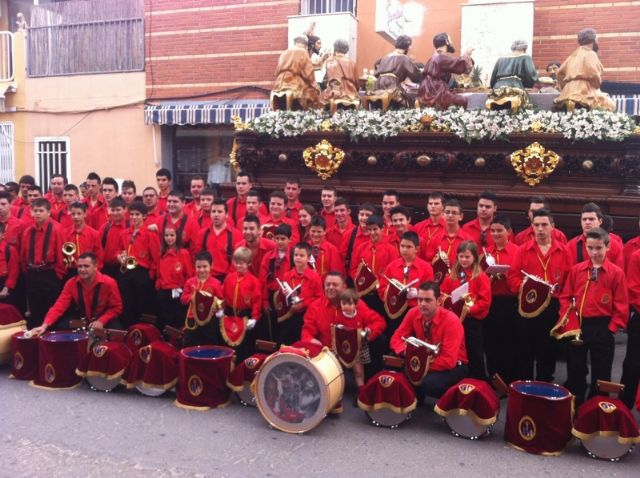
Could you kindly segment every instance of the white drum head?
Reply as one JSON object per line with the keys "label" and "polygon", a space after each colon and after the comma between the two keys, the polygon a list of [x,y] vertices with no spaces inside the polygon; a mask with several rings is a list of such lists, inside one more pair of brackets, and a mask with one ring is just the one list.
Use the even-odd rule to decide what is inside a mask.
{"label": "white drum head", "polygon": [[136,385],[136,389],[142,394],[146,396],[152,397],[156,397],[160,396],[166,392],[167,390],[163,388],[159,387],[153,387],[145,386],[141,384],[137,384],[139,385]]}
{"label": "white drum head", "polygon": [[240,401],[242,405],[252,407],[256,407],[256,399],[251,390],[251,382],[245,382],[243,390],[239,392],[236,392],[236,395]]}
{"label": "white drum head", "polygon": [[477,424],[470,416],[451,414],[445,418],[446,423],[454,434],[468,439],[477,439],[487,434],[489,429],[488,426]]}
{"label": "white drum head", "polygon": [[398,413],[388,409],[384,409],[374,410],[376,411],[365,412],[374,425],[379,426],[393,428],[397,427],[405,421],[410,417],[410,413]]}
{"label": "white drum head", "polygon": [[120,378],[108,379],[104,377],[96,376],[88,376],[87,381],[93,389],[104,392],[109,392],[116,388],[120,382]]}
{"label": "white drum head", "polygon": [[602,459],[614,461],[619,459],[629,452],[633,446],[633,444],[622,444],[618,442],[616,437],[594,436],[588,440],[582,441],[582,444],[591,456]]}

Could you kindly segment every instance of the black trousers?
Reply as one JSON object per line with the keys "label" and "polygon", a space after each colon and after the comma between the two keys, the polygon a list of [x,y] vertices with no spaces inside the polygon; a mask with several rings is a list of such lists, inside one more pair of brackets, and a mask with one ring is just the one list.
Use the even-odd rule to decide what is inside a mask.
{"label": "black trousers", "polygon": [[127,328],[139,322],[143,313],[155,315],[155,304],[154,295],[155,289],[151,280],[148,269],[139,266],[133,269],[120,273],[118,283],[123,304],[123,310],[122,319],[123,325]]}
{"label": "black trousers", "polygon": [[120,272],[120,265],[118,264],[104,264],[103,266],[102,273],[109,276],[110,277],[117,281],[119,280]]}
{"label": "black trousers", "polygon": [[183,347],[188,347],[200,345],[220,345],[222,342],[222,338],[219,329],[219,321],[214,317],[206,326],[198,326],[193,330],[185,329],[183,339]]}
{"label": "black trousers", "polygon": [[558,320],[559,304],[558,300],[553,298],[548,306],[539,316],[531,318],[517,317],[516,324],[517,366],[518,370],[517,378],[521,380],[536,380],[552,382],[554,377],[556,359],[555,354],[556,348],[555,343],[556,339],[550,336],[549,332]]}
{"label": "black trousers", "polygon": [[517,314],[517,300],[515,296],[494,296],[488,317],[483,320],[483,335],[487,369],[489,376],[498,373],[507,384],[513,381],[517,377],[516,359],[515,330]]}
{"label": "black trousers", "polygon": [[597,380],[603,380],[610,381],[614,352],[614,337],[608,328],[610,317],[594,317],[590,318],[583,318],[581,338],[584,344],[570,343],[569,348],[567,366],[568,377],[566,385],[576,398],[576,407],[584,402],[587,385],[586,377],[589,372],[587,361],[587,352],[590,356],[591,366],[591,382],[589,397],[594,396],[597,392]]}
{"label": "black trousers", "polygon": [[61,291],[62,283],[53,269],[49,270],[28,270],[26,274],[26,291],[31,315],[27,320],[28,329],[41,325],[47,312],[55,303]]}
{"label": "black trousers", "polygon": [[634,406],[640,377],[640,314],[636,311],[632,309],[632,313],[627,328],[628,333],[626,354],[623,362],[621,382],[626,386],[622,394],[622,400],[631,410]]}
{"label": "black trousers", "polygon": [[449,370],[443,371],[429,371],[420,386],[420,390],[419,391],[422,398],[430,397],[439,398],[452,386],[467,376],[467,365],[460,364]]}
{"label": "black trousers", "polygon": [[467,317],[463,323],[465,338],[465,342],[468,360],[468,372],[470,377],[483,380],[487,379],[484,360],[483,321],[472,317]]}
{"label": "black trousers", "polygon": [[300,340],[303,321],[303,314],[294,314],[288,319],[278,324],[278,343],[288,345]]}
{"label": "black trousers", "polygon": [[166,325],[176,328],[181,328],[184,324],[188,306],[181,303],[180,298],[172,299],[172,289],[163,289],[156,291],[158,318],[157,326],[162,331]]}
{"label": "black trousers", "polygon": [[[0,300],[0,302],[12,305],[19,309],[19,303],[18,303],[15,290],[11,290],[10,289],[9,294],[6,298]],[[8,277],[9,276],[3,276],[5,277],[0,277],[0,290],[2,290],[5,286],[6,281]]]}

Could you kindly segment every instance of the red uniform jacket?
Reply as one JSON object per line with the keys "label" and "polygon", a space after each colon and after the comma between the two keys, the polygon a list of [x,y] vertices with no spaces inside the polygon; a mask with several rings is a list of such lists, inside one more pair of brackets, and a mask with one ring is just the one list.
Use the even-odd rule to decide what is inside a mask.
{"label": "red uniform jacket", "polygon": [[[580,234],[569,241],[566,245],[566,249],[572,265],[574,265],[585,260],[589,259],[586,246],[586,239],[584,235]],[[608,259],[619,267],[624,270],[624,259],[622,247],[619,242],[610,239],[610,248],[606,255],[607,259]],[[578,252],[581,247],[582,251],[582,258],[578,258]]]}
{"label": "red uniform jacket", "polygon": [[[491,282],[488,276],[482,271],[476,278],[471,277],[472,270],[465,270],[468,278],[467,282],[469,283],[469,293],[474,299],[474,304],[469,310],[467,314],[467,318],[474,318],[480,320],[485,319],[488,315],[492,300],[491,289]],[[448,273],[440,287],[441,292],[449,295],[463,283],[460,279],[453,279]]]}
{"label": "red uniform jacket", "polygon": [[261,287],[257,278],[249,272],[243,275],[234,270],[227,275],[223,283],[223,291],[226,310],[230,308],[234,316],[239,316],[241,312],[250,309],[251,318],[258,320],[261,318],[262,299],[261,296]]}
{"label": "red uniform jacket", "polygon": [[100,235],[96,230],[85,224],[80,230],[76,230],[74,226],[63,230],[63,243],[70,242],[76,245],[76,252],[73,256],[75,260],[72,268],[77,268],[77,262],[81,254],[88,252],[90,252],[96,255],[98,259],[98,268],[101,269],[103,265],[103,249],[100,240]]}
{"label": "red uniform jacket", "polygon": [[511,267],[507,275],[507,280],[510,288],[513,293],[518,294],[521,285],[524,279],[522,271],[539,277],[551,284],[558,284],[553,296],[558,297],[571,267],[570,259],[563,245],[554,241],[546,255],[542,254],[539,247],[535,241],[530,241],[520,247],[516,253]]}
{"label": "red uniform jacket", "polygon": [[[530,240],[535,240],[535,235],[531,225],[516,235],[513,241],[516,245],[520,246],[524,244]],[[558,242],[562,244],[566,244],[567,240],[566,236],[561,230],[556,227],[553,227],[551,234],[553,242]]]}
{"label": "red uniform jacket", "polygon": [[194,273],[190,253],[184,249],[177,249],[173,248],[167,250],[160,258],[155,286],[157,290],[167,290],[179,288],[184,288],[186,282]]}
{"label": "red uniform jacket", "polygon": [[[237,227],[242,224],[242,222],[247,213],[246,206],[246,199],[242,201],[239,197],[235,196],[227,200],[227,211],[230,218],[234,226]],[[268,211],[264,203],[260,203],[258,216],[264,216],[268,215]],[[261,222],[262,225],[262,219]]]}
{"label": "red uniform jacket", "polygon": [[368,237],[367,240],[359,245],[358,249],[353,254],[349,274],[351,278],[355,280],[357,271],[362,261],[364,261],[374,274],[380,279],[386,268],[389,264],[400,257],[396,248],[382,238],[378,243],[374,244]]}
{"label": "red uniform jacket", "polygon": [[404,355],[406,345],[402,338],[415,337],[433,344],[440,344],[440,352],[430,364],[429,371],[445,371],[454,368],[458,362],[464,364],[468,362],[467,358],[463,326],[459,318],[452,312],[441,307],[438,308],[432,320],[430,337],[425,337],[424,319],[419,309],[415,307],[408,312],[400,325],[391,338],[390,347],[396,355]]}
{"label": "red uniform jacket", "polygon": [[260,273],[260,267],[265,256],[270,252],[276,248],[275,242],[265,238],[259,238],[259,242],[257,248],[253,249],[249,247],[244,239],[235,244],[235,249],[242,247],[246,247],[252,250],[252,263],[250,267],[250,271],[254,276],[259,277]]}
{"label": "red uniform jacket", "polygon": [[343,264],[340,260],[339,253],[336,247],[332,244],[325,240],[318,245],[312,245],[312,255],[315,260],[315,269],[323,281],[328,272],[336,271],[344,274],[344,268]]}
{"label": "red uniform jacket", "polygon": [[591,280],[593,267],[589,259],[573,266],[565,282],[560,298],[560,312],[558,316],[562,317],[569,307],[573,298],[579,316],[584,320],[596,317],[610,317],[609,330],[615,334],[617,330],[626,328],[629,315],[629,298],[627,288],[627,284],[623,270],[608,260],[598,269],[596,280]]}
{"label": "red uniform jacket", "polygon": [[[182,295],[180,299],[183,304],[190,304],[194,294],[197,290],[201,290],[210,294],[219,299],[222,299],[224,295],[221,283],[215,277],[209,277],[206,281],[202,282],[198,280],[197,276],[188,279],[184,286]],[[193,319],[193,314],[190,306],[186,316]]]}
{"label": "red uniform jacket", "polygon": [[30,207],[27,203],[27,205],[13,206],[11,208],[11,214],[19,220],[24,221],[28,221],[32,220],[31,211]]}
{"label": "red uniform jacket", "polygon": [[168,225],[172,225],[176,230],[180,232],[182,248],[189,250],[194,247],[193,243],[199,233],[200,229],[196,221],[184,213],[175,221],[168,213],[160,217],[159,217],[156,223],[157,227],[158,237],[161,239],[164,235],[164,230]]}
{"label": "red uniform jacket", "polygon": [[49,190],[43,197],[48,200],[51,206],[51,213],[52,217],[56,217],[61,210],[66,209],[66,204],[62,198],[59,199],[56,197]]}
{"label": "red uniform jacket", "polygon": [[65,207],[57,212],[56,215],[52,214],[51,217],[59,223],[63,229],[63,230],[69,228],[73,226],[73,221],[71,217],[70,213],[68,209],[65,204]]}
{"label": "red uniform jacket", "polygon": [[156,233],[149,231],[144,225],[134,234],[133,225],[123,231],[120,237],[120,243],[119,247],[120,251],[126,251],[127,256],[132,256],[136,258],[139,267],[147,268],[151,279],[155,279],[160,256],[160,242]]}
{"label": "red uniform jacket", "polygon": [[628,289],[629,301],[630,306],[634,308],[636,312],[640,312],[640,252],[637,251],[632,254],[627,267],[627,273],[626,273]]}
{"label": "red uniform jacket", "polygon": [[[368,233],[366,230],[362,230],[361,226],[355,226],[355,228],[345,232],[343,236],[339,252],[342,261],[346,268],[347,259],[348,254],[351,259],[350,263],[353,263],[353,254],[361,244],[369,240]],[[351,249],[349,247],[353,241]],[[353,235],[355,230],[355,236]]]}
{"label": "red uniform jacket", "polygon": [[199,203],[194,200],[192,200],[192,201],[186,204],[183,209],[184,214],[195,220],[196,220],[201,210]]}
{"label": "red uniform jacket", "polygon": [[91,201],[88,197],[83,200],[88,206],[87,214],[87,222],[93,229],[99,230],[101,226],[107,222],[109,218],[108,203],[107,205],[104,197],[100,194],[97,200],[94,205],[91,205]]}
{"label": "red uniform jacket", "polygon": [[287,201],[285,205],[285,216],[291,220],[294,224],[298,224],[298,213],[301,208],[302,208],[302,204],[300,201],[296,201],[293,205],[294,206],[289,206]]}
{"label": "red uniform jacket", "polygon": [[129,226],[127,222],[123,220],[121,223],[108,222],[101,227],[99,231],[100,244],[103,250],[103,256],[104,264],[113,265],[119,265],[118,256],[123,249],[121,247],[121,237],[123,233]]}
{"label": "red uniform jacket", "polygon": [[153,224],[159,224],[160,219],[166,214],[160,210],[158,206],[154,209],[154,210],[150,212],[148,211],[145,218],[145,223],[144,221],[145,226],[149,226]]}
{"label": "red uniform jacket", "polygon": [[346,227],[341,230],[337,222],[331,228],[327,228],[325,239],[336,247],[339,251],[341,250],[343,238],[353,230],[354,226],[350,218],[349,217]]}
{"label": "red uniform jacket", "polygon": [[420,256],[423,259],[430,262],[439,251],[440,248],[449,258],[451,265],[455,262],[458,246],[463,242],[469,240],[473,240],[468,234],[461,229],[459,229],[455,236],[451,237],[448,236],[445,231],[438,233],[438,235],[431,240],[425,254],[425,252],[421,249]]}
{"label": "red uniform jacket", "polygon": [[284,215],[278,219],[274,219],[271,215],[268,214],[259,216],[260,223],[263,230],[267,228],[272,229],[282,224],[287,224],[291,226],[291,243],[294,245],[300,242],[300,237],[297,223],[293,223],[290,219],[286,218]]}
{"label": "red uniform jacket", "polygon": [[13,216],[9,215],[6,221],[1,221],[0,219],[0,224],[4,224],[5,228],[5,240],[10,244],[19,249],[20,247],[20,243],[24,230],[27,226],[25,223]]}
{"label": "red uniform jacket", "polygon": [[631,239],[624,245],[623,250],[623,254],[625,269],[628,270],[628,265],[630,261],[632,255],[638,250],[640,250],[640,236],[635,236],[637,237]]}
{"label": "red uniform jacket", "polygon": [[191,243],[191,254],[193,259],[198,251],[207,250],[212,255],[213,261],[211,269],[211,274],[215,276],[220,276],[226,274],[232,267],[231,257],[235,249],[235,245],[242,240],[242,236],[240,232],[225,225],[224,229],[217,234],[212,228],[201,230],[198,234],[196,240]]}
{"label": "red uniform jacket", "polygon": [[[211,215],[210,211],[199,210],[200,211],[194,219],[195,219],[197,223],[200,230],[211,227],[212,223]],[[233,223],[228,216],[227,218],[227,222],[230,227],[233,227]]]}
{"label": "red uniform jacket", "polygon": [[335,225],[336,222],[335,211],[327,212],[323,207],[320,212],[320,216],[324,218],[325,219],[326,227],[327,230]]}
{"label": "red uniform jacket", "polygon": [[[80,282],[83,294],[84,311],[79,313],[86,318],[99,320],[103,325],[107,325],[110,321],[119,316],[122,311],[122,302],[117,283],[114,279],[98,272],[92,284],[88,287],[84,285],[78,276],[72,277],[65,285],[61,293],[53,307],[48,311],[43,322],[51,327],[71,306],[79,304],[78,284]],[[98,284],[100,284],[100,289],[95,310],[92,310],[94,299],[94,292]]]}
{"label": "red uniform jacket", "polygon": [[[25,229],[21,240],[20,253],[22,269],[25,271],[33,267],[38,267],[55,270],[57,277],[62,278],[65,272],[63,261],[62,247],[63,241],[60,225],[55,221],[48,219],[41,228],[34,224]],[[49,241],[45,245],[45,240],[48,230],[50,230]],[[30,247],[33,239],[35,247]]]}
{"label": "red uniform jacket", "polygon": [[[414,226],[414,230],[425,244],[429,248],[431,241],[440,235],[444,234],[445,228],[444,216],[441,216],[440,221],[435,225],[430,217],[418,223]],[[426,249],[425,252],[426,255]]]}
{"label": "red uniform jacket", "polygon": [[[498,250],[494,243],[494,245],[486,248],[486,251],[494,258],[496,265],[512,265],[515,255],[520,248],[510,241],[508,241],[504,249]],[[506,274],[499,278],[495,277],[490,277],[491,281],[492,293],[493,296],[513,296],[514,294],[509,287]]]}
{"label": "red uniform jacket", "polygon": [[309,306],[304,316],[304,321],[301,334],[301,341],[311,341],[313,338],[319,340],[324,346],[331,347],[332,343],[331,324],[341,324],[352,328],[369,329],[370,333],[367,340],[372,342],[383,333],[386,327],[385,319],[380,315],[371,309],[361,300],[357,302],[356,316],[352,318],[345,317],[340,310],[332,305],[327,298],[323,296]]}
{"label": "red uniform jacket", "polygon": [[307,267],[301,275],[294,267],[284,275],[284,279],[291,287],[293,289],[299,285],[301,285],[298,295],[302,299],[301,306],[301,311],[304,311],[312,302],[321,297],[323,293],[321,279],[317,272],[316,272],[309,267]]}
{"label": "red uniform jacket", "polygon": [[[404,259],[400,258],[391,262],[386,268],[383,274],[379,279],[378,295],[384,301],[386,291],[390,284],[387,278],[396,279],[406,285],[415,279],[419,280],[411,287],[419,288],[423,282],[433,280],[434,276],[431,264],[418,258],[417,257],[408,269],[408,272],[405,277],[405,263]],[[416,299],[411,299],[407,301],[409,307],[413,307],[417,305]]]}
{"label": "red uniform jacket", "polygon": [[19,254],[16,248],[5,240],[0,243],[0,277],[5,278],[4,286],[10,289],[14,289],[16,285],[20,270],[20,261]]}
{"label": "red uniform jacket", "polygon": [[283,280],[286,273],[293,268],[292,252],[290,249],[285,252],[284,256],[280,258],[277,250],[273,249],[263,257],[259,273],[259,280],[262,286],[262,296],[265,309],[269,307],[269,299],[270,295],[279,289],[276,279]]}
{"label": "red uniform jacket", "polygon": [[160,192],[159,191],[158,196],[157,207],[161,213],[166,214],[167,210],[167,206],[168,192],[166,196],[162,196]]}
{"label": "red uniform jacket", "polygon": [[483,232],[478,218],[477,218],[470,221],[463,225],[462,230],[475,242],[480,252],[483,249],[481,248],[494,245],[493,239],[490,233],[490,227],[487,227]]}

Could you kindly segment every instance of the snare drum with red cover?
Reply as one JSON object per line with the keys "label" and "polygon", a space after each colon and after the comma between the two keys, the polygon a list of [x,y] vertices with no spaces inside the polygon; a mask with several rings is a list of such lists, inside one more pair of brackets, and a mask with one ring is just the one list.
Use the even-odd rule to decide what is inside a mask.
{"label": "snare drum with red cover", "polygon": [[26,329],[26,322],[18,310],[13,306],[9,304],[0,303],[0,365],[9,362],[13,354],[11,353],[12,345],[11,337],[16,332],[22,331]]}
{"label": "snare drum with red cover", "polygon": [[81,382],[82,378],[76,374],[76,369],[83,358],[88,352],[89,337],[87,332],[79,332],[61,331],[44,333],[39,339],[38,349],[39,354],[38,365],[38,373],[32,383],[35,386],[48,389],[63,389],[74,388]]}
{"label": "snare drum with red cover", "polygon": [[21,331],[13,334],[11,338],[11,371],[10,378],[21,380],[33,380],[36,376],[38,372],[38,352],[39,338],[30,336],[25,337],[25,332]]}

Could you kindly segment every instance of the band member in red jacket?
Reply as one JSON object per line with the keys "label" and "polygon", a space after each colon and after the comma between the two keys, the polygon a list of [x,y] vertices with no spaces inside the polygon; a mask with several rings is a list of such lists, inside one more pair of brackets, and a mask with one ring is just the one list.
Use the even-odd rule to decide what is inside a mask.
{"label": "band member in red jacket", "polygon": [[17,305],[17,299],[14,295],[20,272],[20,263],[19,254],[16,248],[5,240],[5,225],[0,223],[0,301],[12,304]]}
{"label": "band member in red jacket", "polygon": [[77,263],[79,256],[85,252],[92,252],[98,259],[98,269],[102,269],[103,261],[103,252],[99,238],[99,233],[94,229],[86,224],[87,212],[87,203],[75,202],[70,207],[70,211],[73,224],[72,226],[63,230],[63,241],[66,246],[65,251],[70,252],[73,248],[75,252],[71,254],[64,253],[66,270],[65,281],[77,274]]}
{"label": "band member in red jacket", "polygon": [[631,314],[629,320],[627,328],[628,335],[626,352],[622,368],[622,376],[621,381],[625,386],[621,398],[629,408],[632,408],[636,396],[637,390],[640,390],[639,384],[640,378],[640,251],[636,251],[631,256],[627,265],[627,278],[629,301]]}
{"label": "band member in red jacket", "polygon": [[113,278],[117,280],[119,276],[120,264],[119,257],[122,251],[120,243],[123,232],[130,227],[130,220],[126,218],[126,206],[123,198],[115,197],[109,204],[109,221],[102,226],[99,231],[100,244],[103,250],[103,259],[104,261],[103,272]]}
{"label": "band member in red jacket", "polygon": [[[551,212],[549,202],[544,196],[532,196],[529,200],[529,205],[527,213],[527,216],[530,222],[532,222],[534,212],[539,209],[544,209]],[[532,225],[529,225],[528,227],[517,234],[512,242],[518,246],[520,246],[531,240],[533,240],[535,235]],[[552,237],[554,241],[564,244],[568,243],[565,235],[557,226],[552,229]]]}

